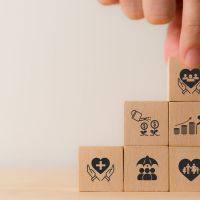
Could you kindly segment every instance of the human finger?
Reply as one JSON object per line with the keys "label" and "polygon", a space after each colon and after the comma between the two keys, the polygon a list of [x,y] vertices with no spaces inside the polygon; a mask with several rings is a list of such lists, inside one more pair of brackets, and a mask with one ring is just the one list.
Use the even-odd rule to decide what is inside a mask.
{"label": "human finger", "polygon": [[142,0],[121,0],[119,1],[123,11],[127,17],[129,17],[131,19],[140,19],[144,17],[143,12],[142,4]]}
{"label": "human finger", "polygon": [[151,23],[154,24],[164,24],[170,22],[174,16],[175,12],[176,4],[175,0],[143,0],[143,9],[145,18]]}
{"label": "human finger", "polygon": [[118,0],[98,0],[101,4],[106,5],[110,5],[115,4],[119,2]]}
{"label": "human finger", "polygon": [[170,57],[178,57],[179,55],[179,45],[181,29],[182,21],[182,10],[177,10],[177,11],[174,18],[169,25],[167,31],[165,43],[164,48],[164,52],[166,62]]}
{"label": "human finger", "polygon": [[185,64],[191,67],[195,67],[200,66],[200,1],[198,0],[183,0],[183,6],[182,25],[180,41],[180,58],[184,64]]}

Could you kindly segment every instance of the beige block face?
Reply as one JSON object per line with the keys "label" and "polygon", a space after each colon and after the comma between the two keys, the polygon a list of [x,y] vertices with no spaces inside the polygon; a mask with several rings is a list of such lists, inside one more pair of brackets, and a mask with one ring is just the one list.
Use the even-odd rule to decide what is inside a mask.
{"label": "beige block face", "polygon": [[172,101],[200,101],[200,69],[190,69],[179,62],[178,59],[172,58],[169,62],[168,82],[169,86],[169,100]]}
{"label": "beige block face", "polygon": [[80,147],[79,150],[79,191],[108,191],[112,192],[116,191],[122,192],[123,190],[123,147]]}
{"label": "beige block face", "polygon": [[133,191],[137,192],[150,191],[168,191],[169,188],[168,183],[168,146],[125,146],[124,149],[124,191]]}
{"label": "beige block face", "polygon": [[200,192],[200,147],[170,147],[170,191],[175,192],[192,192],[196,191]]}
{"label": "beige block face", "polygon": [[200,146],[200,102],[170,102],[169,105],[169,145],[172,146]]}
{"label": "beige block face", "polygon": [[125,102],[124,109],[124,134],[125,145],[129,146],[132,145],[148,145],[157,146],[168,145],[168,102],[162,102],[145,101],[141,102]]}

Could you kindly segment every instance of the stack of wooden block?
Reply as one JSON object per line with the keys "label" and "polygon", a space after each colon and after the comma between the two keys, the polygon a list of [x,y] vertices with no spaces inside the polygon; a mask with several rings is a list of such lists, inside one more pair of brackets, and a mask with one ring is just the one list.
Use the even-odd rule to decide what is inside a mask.
{"label": "stack of wooden block", "polygon": [[185,67],[175,59],[171,59],[169,65],[169,101],[131,101],[125,102],[124,111],[124,129],[125,147],[80,147],[79,152],[79,191],[162,191],[200,191],[200,69],[189,69]]}

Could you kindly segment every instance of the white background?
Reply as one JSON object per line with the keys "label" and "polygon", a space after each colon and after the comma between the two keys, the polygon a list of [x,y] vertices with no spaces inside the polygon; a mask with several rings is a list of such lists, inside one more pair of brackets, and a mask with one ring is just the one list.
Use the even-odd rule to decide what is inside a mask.
{"label": "white background", "polygon": [[45,166],[76,165],[78,145],[123,145],[123,104],[125,100],[166,100],[166,73],[167,69],[163,56],[163,44],[165,36],[165,26],[152,26],[143,20],[138,22],[132,21],[123,16],[119,7],[103,7],[94,0],[0,0],[0,137],[0,166]]}

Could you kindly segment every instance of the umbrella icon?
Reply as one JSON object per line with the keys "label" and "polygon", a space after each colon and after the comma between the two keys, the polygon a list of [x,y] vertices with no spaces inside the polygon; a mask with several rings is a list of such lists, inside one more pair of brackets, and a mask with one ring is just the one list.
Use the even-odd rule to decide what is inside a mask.
{"label": "umbrella icon", "polygon": [[142,165],[142,167],[140,167],[138,176],[137,177],[138,180],[157,180],[157,175],[155,173],[156,169],[152,166],[154,165],[158,165],[157,161],[154,159],[148,156],[145,157],[141,159],[137,162],[137,166],[140,165]]}
{"label": "umbrella icon", "polygon": [[154,164],[158,165],[157,161],[154,159],[148,156],[147,156],[143,158],[138,161],[137,164],[138,166],[140,164],[144,166],[144,165],[148,165],[152,166]]}

